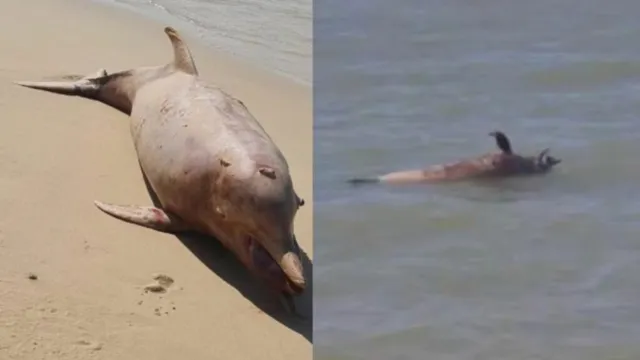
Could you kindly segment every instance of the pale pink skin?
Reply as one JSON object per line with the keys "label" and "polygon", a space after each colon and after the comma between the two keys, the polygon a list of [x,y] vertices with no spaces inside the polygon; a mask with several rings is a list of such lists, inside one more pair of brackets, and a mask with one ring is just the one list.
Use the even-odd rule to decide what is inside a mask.
{"label": "pale pink skin", "polygon": [[295,193],[286,160],[278,148],[244,104],[219,88],[201,81],[189,50],[175,30],[166,27],[165,31],[173,45],[174,61],[168,65],[140,68],[108,75],[104,70],[87,77],[70,76],[60,82],[21,82],[20,85],[67,95],[80,96],[100,101],[131,116],[131,133],[142,170],[161,204],[161,208],[134,205],[126,206],[95,202],[100,209],[117,218],[143,226],[170,232],[193,230],[214,236],[250,270],[269,284],[273,290],[293,295],[301,293],[306,284],[293,228],[293,220],[302,202]]}
{"label": "pale pink skin", "polygon": [[432,166],[425,169],[402,171],[389,173],[378,177],[379,181],[383,183],[396,184],[427,183],[431,183],[457,181],[471,179],[494,178],[547,173],[559,160],[546,156],[547,149],[537,157],[527,157],[515,154],[495,153],[486,154],[478,157],[441,165]]}
{"label": "pale pink skin", "polygon": [[[277,257],[293,250],[293,222],[298,206],[286,161],[275,145],[243,104],[215,87],[202,83],[196,78],[187,74],[176,72],[138,90],[132,113],[131,132],[142,168],[165,211],[175,214],[192,227],[204,233],[213,234],[227,247],[236,253],[241,261],[249,268],[255,270],[245,239],[249,233],[256,239],[272,239],[264,244]],[[262,167],[268,168],[276,175],[274,179],[263,175],[257,170]],[[283,291],[289,288],[287,281],[280,281]]]}

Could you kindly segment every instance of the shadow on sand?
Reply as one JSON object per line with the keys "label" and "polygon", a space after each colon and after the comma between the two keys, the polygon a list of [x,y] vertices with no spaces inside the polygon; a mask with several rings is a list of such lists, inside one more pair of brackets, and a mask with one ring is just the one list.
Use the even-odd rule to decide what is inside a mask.
{"label": "shadow on sand", "polygon": [[[179,234],[174,234],[196,257],[214,273],[236,289],[246,298],[266,314],[290,329],[298,333],[312,343],[312,314],[313,264],[304,250],[300,249],[301,260],[303,264],[307,286],[303,294],[295,298],[296,311],[305,318],[303,319],[288,313],[282,308],[274,310],[268,307],[271,296],[264,286],[250,274],[240,261],[215,238],[194,232],[187,232]],[[154,205],[160,207],[159,200],[141,169],[147,191]]]}

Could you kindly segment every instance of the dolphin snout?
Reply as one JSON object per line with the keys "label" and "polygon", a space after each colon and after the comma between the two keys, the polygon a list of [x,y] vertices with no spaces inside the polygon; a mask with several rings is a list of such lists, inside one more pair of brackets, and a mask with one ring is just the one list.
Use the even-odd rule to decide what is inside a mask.
{"label": "dolphin snout", "polygon": [[300,259],[298,255],[290,251],[284,254],[281,259],[280,264],[283,271],[291,283],[298,287],[300,290],[304,290],[306,286],[306,281],[304,275],[303,268]]}

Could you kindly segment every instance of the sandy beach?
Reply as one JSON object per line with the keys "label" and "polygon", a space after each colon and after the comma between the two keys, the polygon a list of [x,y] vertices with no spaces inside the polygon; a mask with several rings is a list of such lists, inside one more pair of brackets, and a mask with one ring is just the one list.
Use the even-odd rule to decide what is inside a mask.
{"label": "sandy beach", "polygon": [[[305,321],[265,313],[261,308],[266,298],[261,289],[231,255],[205,239],[183,239],[121,222],[102,213],[93,205],[94,200],[123,204],[151,204],[139,169],[126,116],[102,104],[75,97],[66,97],[19,87],[10,82],[71,74],[90,74],[102,67],[111,72],[142,66],[163,64],[171,60],[171,47],[161,24],[112,8],[81,0],[6,0],[0,16],[0,214],[0,359],[311,359],[311,290],[297,300],[299,311],[310,319]],[[189,45],[202,76],[243,101],[279,146],[289,162],[296,189],[306,202],[296,218],[296,234],[302,248],[312,259],[312,90],[204,48],[188,33],[179,29]],[[166,293],[144,293],[143,287],[153,282],[154,274],[164,274],[175,280]]]}

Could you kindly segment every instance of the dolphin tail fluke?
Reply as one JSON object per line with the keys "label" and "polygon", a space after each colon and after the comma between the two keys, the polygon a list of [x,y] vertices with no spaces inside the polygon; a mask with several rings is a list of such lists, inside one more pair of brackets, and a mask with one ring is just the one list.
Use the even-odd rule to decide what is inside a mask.
{"label": "dolphin tail fluke", "polygon": [[64,95],[75,96],[81,96],[90,97],[99,90],[100,84],[96,80],[107,76],[106,70],[100,69],[95,73],[87,76],[71,75],[63,76],[60,80],[40,81],[14,81],[14,84],[25,87]]}
{"label": "dolphin tail fluke", "polygon": [[76,86],[74,82],[59,82],[51,81],[47,82],[23,81],[15,81],[14,84],[33,89],[42,90],[54,93],[65,95],[79,95],[80,91]]}
{"label": "dolphin tail fluke", "polygon": [[368,178],[353,178],[348,180],[347,182],[353,185],[359,185],[368,184],[379,183],[381,178],[377,177],[370,177]]}

